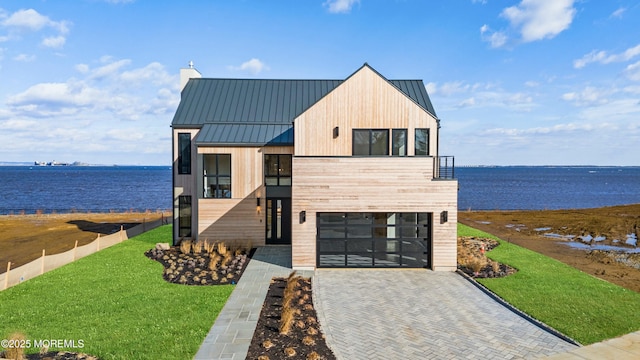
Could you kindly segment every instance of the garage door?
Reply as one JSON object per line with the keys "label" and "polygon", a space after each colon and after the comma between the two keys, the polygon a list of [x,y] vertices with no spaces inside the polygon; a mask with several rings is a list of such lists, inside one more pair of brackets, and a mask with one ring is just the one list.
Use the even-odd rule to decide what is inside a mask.
{"label": "garage door", "polygon": [[431,264],[431,255],[432,213],[317,213],[317,267],[384,267],[429,268]]}

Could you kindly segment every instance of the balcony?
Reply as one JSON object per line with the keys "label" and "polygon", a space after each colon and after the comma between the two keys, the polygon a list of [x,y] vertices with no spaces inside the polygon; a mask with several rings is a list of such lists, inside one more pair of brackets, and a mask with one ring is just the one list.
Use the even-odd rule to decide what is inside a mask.
{"label": "balcony", "polygon": [[434,179],[447,180],[451,180],[456,178],[454,172],[455,168],[454,163],[454,156],[434,156],[433,172],[434,170],[433,177]]}

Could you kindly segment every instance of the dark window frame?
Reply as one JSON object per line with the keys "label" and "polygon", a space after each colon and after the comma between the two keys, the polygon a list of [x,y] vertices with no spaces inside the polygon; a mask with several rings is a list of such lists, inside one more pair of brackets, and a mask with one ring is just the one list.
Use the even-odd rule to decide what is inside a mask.
{"label": "dark window frame", "polygon": [[[352,156],[389,156],[389,147],[390,143],[389,134],[389,129],[352,129]],[[368,132],[368,154],[356,154],[356,132]],[[374,132],[382,132],[386,133],[386,139],[385,154],[372,154],[374,149],[374,141],[373,143],[374,136]]]}
{"label": "dark window frame", "polygon": [[178,133],[178,158],[177,160],[178,174],[183,175],[191,175],[191,133]]}
{"label": "dark window frame", "polygon": [[[402,129],[398,128],[396,129],[392,129],[391,134],[391,156],[399,156],[401,157],[408,156],[408,129]],[[399,148],[397,145],[396,138],[395,134],[396,135],[398,133],[404,133],[404,145],[404,154],[399,154]]]}
{"label": "dark window frame", "polygon": [[[414,155],[417,156],[430,156],[430,129],[428,128],[416,128],[415,131],[415,136],[414,141],[415,139],[414,148]],[[426,148],[423,152],[423,150],[418,148],[418,133],[422,131],[424,131],[425,135],[425,144]],[[419,152],[420,149],[420,154]]]}
{"label": "dark window frame", "polygon": [[[179,195],[178,198],[178,237],[182,238],[185,237],[192,237],[192,197],[189,195]],[[185,210],[189,210],[187,214],[185,216]]]}
{"label": "dark window frame", "polygon": [[[263,164],[264,182],[265,186],[292,186],[292,164],[293,154],[265,154]],[[267,157],[276,157],[276,175],[272,175],[269,171],[267,161]],[[289,169],[282,168],[282,158],[284,157],[289,158]],[[275,179],[277,183],[273,184],[268,184],[268,179]]]}
{"label": "dark window frame", "polygon": [[[207,197],[207,188],[203,188],[203,198],[232,198],[232,159],[231,154],[203,154],[202,163],[203,161],[203,183],[208,183],[209,187],[213,186],[213,189]],[[229,174],[220,174],[220,158],[223,156],[228,156],[229,162]],[[205,168],[206,159],[215,155],[215,170],[213,174],[209,173],[205,174],[206,169]],[[220,180],[224,178],[228,180],[228,190],[221,187]]]}

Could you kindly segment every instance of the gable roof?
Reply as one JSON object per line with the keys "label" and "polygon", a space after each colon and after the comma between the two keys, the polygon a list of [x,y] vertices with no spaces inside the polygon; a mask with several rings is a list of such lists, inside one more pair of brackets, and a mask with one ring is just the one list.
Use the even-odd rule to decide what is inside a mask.
{"label": "gable roof", "polygon": [[[203,145],[223,144],[234,145],[293,145],[293,123],[294,119],[346,80],[298,80],[252,79],[191,78],[181,93],[181,100],[172,122],[172,128],[202,128],[196,139],[196,144]],[[375,72],[426,111],[436,116],[432,105],[422,80],[388,80],[365,63],[363,67],[369,67]]]}
{"label": "gable roof", "polygon": [[190,79],[182,93],[182,98],[171,125],[176,126],[186,125],[190,126],[224,122],[243,123],[292,123],[294,118],[305,110],[340,84],[344,80],[287,80],[265,79]]}

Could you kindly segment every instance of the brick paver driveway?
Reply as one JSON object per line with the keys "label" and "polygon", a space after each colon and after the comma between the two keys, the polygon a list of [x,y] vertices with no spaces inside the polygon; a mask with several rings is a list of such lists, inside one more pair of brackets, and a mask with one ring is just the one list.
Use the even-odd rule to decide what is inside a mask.
{"label": "brick paver driveway", "polygon": [[508,359],[536,358],[572,350],[575,346],[539,328],[495,301],[457,274],[419,270],[321,269],[316,271],[313,279],[314,300],[322,329],[337,358],[346,360],[371,359]]}

